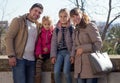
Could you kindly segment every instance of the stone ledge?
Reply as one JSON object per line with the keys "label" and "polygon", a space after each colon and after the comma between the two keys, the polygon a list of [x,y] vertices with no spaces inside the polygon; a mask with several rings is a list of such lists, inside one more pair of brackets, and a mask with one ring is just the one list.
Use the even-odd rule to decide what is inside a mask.
{"label": "stone ledge", "polygon": [[[6,71],[4,72],[11,71],[11,68],[8,63],[8,59],[7,55],[4,55],[0,56],[0,72],[3,72]],[[42,68],[43,72],[49,72],[53,70],[52,66],[53,68],[53,66],[50,61],[50,59],[48,60],[46,60],[45,63],[44,63]]]}
{"label": "stone ledge", "polygon": [[8,63],[8,57],[5,55],[1,55],[0,58],[0,72],[9,71],[11,71],[11,68]]}
{"label": "stone ledge", "polygon": [[113,72],[120,72],[120,55],[110,55],[110,57],[114,67]]}
{"label": "stone ledge", "polygon": [[[11,68],[8,63],[8,57],[5,55],[1,55],[0,58],[0,72],[9,71],[11,71]],[[110,55],[110,59],[111,59],[114,66],[113,72],[120,72],[120,55]],[[44,63],[42,68],[44,72],[48,72],[53,71],[53,66],[50,61],[50,59],[48,60]],[[73,71],[73,67],[74,68],[72,65],[71,69],[72,67],[71,71]]]}

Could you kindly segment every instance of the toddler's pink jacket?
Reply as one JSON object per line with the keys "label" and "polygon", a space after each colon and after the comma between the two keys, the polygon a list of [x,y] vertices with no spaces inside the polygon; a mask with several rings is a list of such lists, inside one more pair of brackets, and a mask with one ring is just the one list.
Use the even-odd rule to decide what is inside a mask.
{"label": "toddler's pink jacket", "polygon": [[[53,31],[53,28],[48,30],[46,30],[46,29],[42,27],[41,32],[39,35],[35,48],[35,55],[37,59],[41,53],[41,55],[44,54],[50,54],[51,42],[52,35]],[[46,52],[42,49],[46,48],[49,50]]]}

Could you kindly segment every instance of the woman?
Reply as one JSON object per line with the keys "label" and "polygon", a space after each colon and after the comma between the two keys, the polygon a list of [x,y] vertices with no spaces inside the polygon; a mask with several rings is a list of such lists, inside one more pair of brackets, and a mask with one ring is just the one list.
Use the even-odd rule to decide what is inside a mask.
{"label": "woman", "polygon": [[73,41],[75,49],[75,62],[74,66],[75,64],[74,71],[74,76],[77,80],[77,83],[97,83],[97,78],[101,76],[97,75],[95,75],[93,74],[91,66],[89,60],[89,56],[92,51],[93,51],[92,46],[93,48],[93,44],[95,46],[96,50],[100,50],[102,46],[102,41],[98,30],[95,24],[91,22],[90,21],[89,17],[83,12],[79,9],[77,8],[75,8],[70,11],[70,15],[71,21],[72,21],[74,26],[75,26],[74,37],[74,41]]}

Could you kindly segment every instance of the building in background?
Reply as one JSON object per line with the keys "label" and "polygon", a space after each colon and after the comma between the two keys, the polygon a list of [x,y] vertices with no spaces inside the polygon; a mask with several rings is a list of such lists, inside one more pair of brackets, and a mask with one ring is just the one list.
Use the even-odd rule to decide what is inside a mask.
{"label": "building in background", "polygon": [[4,41],[5,31],[7,30],[8,26],[8,21],[0,21],[0,55],[4,55],[5,53],[5,45]]}

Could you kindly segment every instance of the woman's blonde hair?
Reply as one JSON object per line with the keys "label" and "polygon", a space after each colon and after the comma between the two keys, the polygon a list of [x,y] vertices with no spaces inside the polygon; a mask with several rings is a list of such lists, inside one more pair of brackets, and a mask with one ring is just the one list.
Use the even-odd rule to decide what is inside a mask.
{"label": "woman's blonde hair", "polygon": [[43,16],[42,20],[42,24],[46,21],[50,22],[51,26],[52,24],[52,18],[51,20],[50,16]]}
{"label": "woman's blonde hair", "polygon": [[79,8],[73,8],[70,12],[70,17],[74,16],[72,15],[77,15],[82,14],[82,18],[80,24],[79,22],[79,26],[81,26],[81,28],[86,28],[87,25],[90,21],[89,17],[86,13],[82,12]]}

